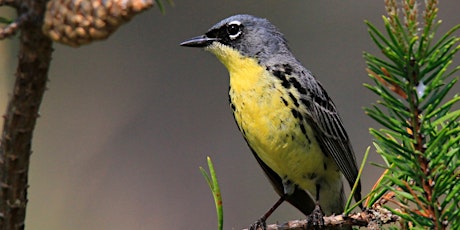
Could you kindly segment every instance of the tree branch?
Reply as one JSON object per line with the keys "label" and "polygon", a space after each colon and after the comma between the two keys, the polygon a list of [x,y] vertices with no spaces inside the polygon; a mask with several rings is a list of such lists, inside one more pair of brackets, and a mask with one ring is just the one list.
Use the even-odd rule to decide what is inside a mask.
{"label": "tree branch", "polygon": [[[329,216],[327,217],[323,217],[324,221],[324,229],[335,229],[341,226],[349,226],[366,227],[373,230],[379,230],[382,224],[394,223],[399,221],[400,217],[383,208],[378,207],[374,209],[369,209],[360,213],[351,214],[350,216],[336,215]],[[315,230],[317,226],[314,226],[306,220],[295,220],[280,224],[272,224],[267,226],[266,230]],[[247,228],[242,230],[248,230]]]}
{"label": "tree branch", "polygon": [[[52,41],[41,32],[41,19],[46,8],[46,0],[24,0],[23,4],[28,6],[28,10],[23,8],[17,9],[19,17],[17,21],[9,25],[7,31],[3,30],[3,34],[12,35],[20,25],[21,33],[19,37],[20,43],[20,49],[18,57],[18,65],[16,73],[16,79],[12,95],[8,105],[6,114],[4,116],[4,124],[0,142],[0,181],[1,185],[0,194],[0,229],[24,229],[25,218],[27,199],[28,177],[29,160],[31,152],[32,137],[37,118],[39,117],[38,112],[46,86],[48,71],[51,59],[52,47]],[[38,17],[29,17],[33,14]]]}
{"label": "tree branch", "polygon": [[[86,25],[89,21],[91,26],[84,28],[89,30],[81,32],[82,25],[77,24],[81,27],[71,28],[70,32],[74,32],[73,29],[78,29],[79,35],[89,33],[90,38],[96,37],[100,39],[97,35],[102,35],[94,28],[103,29],[112,32],[121,24],[127,21],[136,14],[150,8],[153,4],[152,0],[139,0],[75,1],[45,0],[0,0],[0,6],[7,5],[16,9],[18,17],[15,21],[10,23],[2,21],[7,26],[0,29],[0,40],[14,35],[18,30],[22,31],[19,37],[20,45],[15,85],[4,117],[3,129],[0,139],[0,230],[24,229],[27,201],[28,173],[33,133],[38,116],[38,112],[46,88],[47,78],[52,52],[52,42],[47,29],[65,28],[68,33],[66,21],[60,20],[70,18]],[[89,20],[96,13],[101,13],[100,17],[107,16],[106,21]],[[78,37],[76,40],[68,40],[75,44],[87,43],[93,40],[80,41]],[[75,14],[54,14],[54,13],[73,9]],[[107,28],[103,27],[108,23],[111,27]],[[84,21],[80,20],[83,16],[87,17]],[[51,7],[47,9],[48,2]],[[49,17],[45,17],[46,12]]]}
{"label": "tree branch", "polygon": [[4,28],[0,28],[0,40],[3,39],[8,38],[16,34],[16,33],[19,28],[30,16],[31,12],[30,12],[22,14],[20,17],[19,17],[13,22],[9,24],[5,27]]}

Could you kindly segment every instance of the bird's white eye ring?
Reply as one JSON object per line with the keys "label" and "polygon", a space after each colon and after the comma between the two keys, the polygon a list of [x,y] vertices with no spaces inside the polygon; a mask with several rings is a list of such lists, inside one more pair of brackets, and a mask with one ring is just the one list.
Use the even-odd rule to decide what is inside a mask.
{"label": "bird's white eye ring", "polygon": [[241,27],[241,22],[239,21],[233,21],[227,24],[227,32],[229,36],[229,38],[233,40],[240,36],[241,32],[242,34]]}

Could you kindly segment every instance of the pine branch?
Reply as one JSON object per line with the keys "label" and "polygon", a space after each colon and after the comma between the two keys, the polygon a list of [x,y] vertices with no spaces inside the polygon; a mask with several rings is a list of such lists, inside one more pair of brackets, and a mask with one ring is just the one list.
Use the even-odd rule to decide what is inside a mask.
{"label": "pine branch", "polygon": [[[436,21],[438,9],[438,0],[425,0],[425,9],[421,11],[422,4],[414,0],[403,0],[398,4],[396,0],[385,0],[387,15],[384,19],[386,35],[367,22],[371,38],[381,50],[387,60],[365,53],[369,77],[374,80],[374,85],[365,86],[381,97],[379,104],[365,110],[367,114],[385,127],[379,130],[371,129],[371,133],[375,138],[375,145],[387,164],[385,172],[375,186],[366,203],[368,205],[390,203],[397,206],[400,211],[392,210],[401,217],[403,228],[413,227],[427,227],[435,229],[460,228],[457,212],[453,210],[459,206],[460,199],[457,195],[460,187],[455,181],[458,176],[457,170],[460,166],[459,154],[460,148],[460,110],[452,111],[452,106],[460,100],[457,95],[446,101],[444,100],[458,79],[449,79],[460,67],[455,67],[451,72],[447,71],[452,62],[454,56],[460,48],[458,44],[460,40],[452,34],[459,29],[460,25],[455,26],[437,41],[433,43],[435,33],[440,21]],[[423,19],[419,18],[423,13]],[[383,206],[391,210],[388,206]]]}

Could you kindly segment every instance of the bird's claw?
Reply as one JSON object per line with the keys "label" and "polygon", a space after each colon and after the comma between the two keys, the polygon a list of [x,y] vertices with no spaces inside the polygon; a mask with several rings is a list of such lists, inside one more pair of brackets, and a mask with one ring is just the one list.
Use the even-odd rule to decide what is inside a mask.
{"label": "bird's claw", "polygon": [[267,226],[266,223],[265,219],[261,218],[259,219],[249,227],[249,230],[265,230]]}
{"label": "bird's claw", "polygon": [[315,208],[310,215],[307,216],[307,219],[308,227],[314,227],[314,229],[323,229],[325,225],[324,222],[323,216],[324,216],[320,206],[318,205],[320,204],[316,204]]}

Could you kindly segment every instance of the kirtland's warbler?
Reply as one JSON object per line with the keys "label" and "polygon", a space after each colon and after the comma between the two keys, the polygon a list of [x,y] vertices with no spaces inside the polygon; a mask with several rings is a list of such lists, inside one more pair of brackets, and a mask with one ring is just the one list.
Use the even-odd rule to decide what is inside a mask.
{"label": "kirtland's warbler", "polygon": [[[237,124],[254,156],[270,180],[280,198],[275,204],[258,222],[264,224],[266,219],[283,201],[287,201],[306,215],[310,215],[318,203],[326,215],[343,213],[345,198],[341,174],[345,177],[352,187],[358,175],[357,165],[350,141],[334,104],[321,84],[315,78],[311,72],[301,65],[291,52],[283,35],[268,20],[248,15],[235,15],[221,21],[209,29],[204,35],[192,38],[179,45],[191,47],[201,47],[215,55],[228,69],[230,76],[230,87],[229,91],[230,105]],[[354,197],[358,202],[361,198],[361,187],[359,183]]]}

